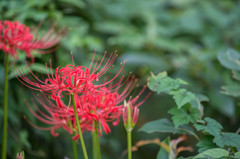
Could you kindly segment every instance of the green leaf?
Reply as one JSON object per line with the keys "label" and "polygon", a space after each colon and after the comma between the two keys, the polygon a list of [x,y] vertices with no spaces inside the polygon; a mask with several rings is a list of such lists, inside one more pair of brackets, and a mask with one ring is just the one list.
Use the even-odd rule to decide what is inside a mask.
{"label": "green leaf", "polygon": [[127,59],[127,63],[130,65],[134,65],[139,66],[145,65],[149,67],[152,67],[153,69],[157,67],[158,68],[165,68],[169,67],[168,63],[162,58],[159,57],[155,55],[150,55],[149,52],[127,52],[125,53],[119,57],[118,61],[125,61],[123,60]]}
{"label": "green leaf", "polygon": [[66,4],[69,5],[67,4],[74,6],[74,7],[83,8],[86,6],[84,2],[83,1],[69,0],[60,0],[61,3],[66,3],[65,6]]}
{"label": "green leaf", "polygon": [[229,154],[227,150],[219,148],[213,148],[215,149],[210,149],[203,152],[194,157],[193,159],[204,158],[210,157],[211,158],[219,158],[228,156]]}
{"label": "green leaf", "polygon": [[217,93],[216,91],[211,90],[209,93],[209,97],[212,99],[210,103],[214,108],[215,109],[220,112],[224,115],[229,117],[230,118],[234,117],[236,115],[235,110],[236,108],[233,98],[229,96],[227,96],[221,93]]}
{"label": "green leaf", "polygon": [[205,101],[209,101],[209,98],[206,96],[202,94],[197,94],[196,96],[199,101],[201,102]]}
{"label": "green leaf", "polygon": [[156,76],[152,73],[148,80],[148,85],[149,89],[153,91],[158,93],[158,94],[162,92],[167,92],[173,89],[175,89],[179,88],[180,84],[181,84],[185,83],[183,81],[178,79],[176,80],[173,79],[167,76],[167,74],[164,70],[164,72],[162,72],[157,75]]}
{"label": "green leaf", "polygon": [[204,107],[201,102],[208,101],[209,101],[208,97],[204,95],[200,94],[196,94],[196,98],[189,103],[193,106],[192,107],[199,109],[197,110],[200,110],[201,114],[202,117],[204,112]]}
{"label": "green leaf", "polygon": [[127,27],[129,26],[124,25],[126,24],[121,23],[121,21],[102,21],[98,23],[96,22],[94,26],[96,29],[97,30],[100,32],[113,34],[120,34],[127,30],[127,29],[131,29]]}
{"label": "green leaf", "polygon": [[215,137],[213,141],[215,143],[219,146],[221,147],[228,146],[237,147],[235,148],[240,149],[240,135],[234,133],[230,133],[226,132],[227,133],[223,133],[220,135]]}
{"label": "green leaf", "polygon": [[227,51],[221,51],[218,55],[218,59],[222,65],[229,69],[236,70],[238,70],[239,72],[240,68],[240,63],[239,58],[240,60],[240,55],[236,50],[232,49],[228,49]]}
{"label": "green leaf", "polygon": [[199,131],[202,130],[210,134],[211,135],[216,136],[220,135],[220,133],[223,127],[222,126],[222,125],[215,120],[207,117],[208,118],[203,119],[206,121],[207,125],[195,124],[194,123],[195,128]]}
{"label": "green leaf", "polygon": [[233,69],[232,73],[232,77],[237,80],[240,81],[240,72],[238,71],[234,71]]}
{"label": "green leaf", "polygon": [[171,95],[173,95],[173,97],[178,107],[179,108],[180,108],[186,104],[191,102],[192,100],[196,98],[196,96],[192,93],[188,91],[185,89],[178,89],[180,90],[175,90],[170,92]]}
{"label": "green leaf", "polygon": [[185,134],[189,134],[189,132],[192,132],[191,128],[187,127],[183,127],[175,128],[173,123],[172,123],[166,119],[159,119],[161,120],[157,120],[149,122],[142,126],[139,130],[140,131],[142,131],[148,133],[153,133],[157,132],[164,133],[170,133]]}
{"label": "green leaf", "polygon": [[185,158],[181,156],[176,159],[193,159],[193,157],[189,157]]}
{"label": "green leaf", "polygon": [[213,143],[213,138],[215,137],[209,136],[203,136],[205,137],[201,139],[197,144],[198,148],[199,146],[198,152],[200,153],[209,149],[216,148],[218,147]]}
{"label": "green leaf", "polygon": [[[10,79],[24,75],[28,74],[30,71],[28,69],[24,69],[26,68],[26,65],[18,65],[20,66],[16,66],[13,71],[10,72],[8,76],[9,80]],[[18,74],[19,70],[20,72],[21,70],[21,74]],[[17,69],[18,71],[16,71]]]}
{"label": "green leaf", "polygon": [[224,86],[220,87],[222,88],[222,91],[220,91],[224,94],[236,97],[239,97],[240,95],[240,86],[238,85],[227,85],[229,86]]}
{"label": "green leaf", "polygon": [[192,108],[190,104],[186,104],[188,105],[185,105],[181,108],[179,109],[178,107],[174,107],[171,109],[169,111],[170,114],[173,115],[172,119],[174,123],[175,126],[178,127],[181,125],[188,124],[190,122],[195,123],[195,121],[199,118],[200,114],[199,110],[196,108]]}
{"label": "green leaf", "polygon": [[[160,149],[157,155],[157,159],[168,159],[169,158],[169,154],[164,148],[160,147]],[[163,141],[162,142],[164,143],[168,145],[169,145],[170,141],[170,137],[168,137]]]}
{"label": "green leaf", "polygon": [[[30,66],[30,67],[32,71],[36,71],[36,72],[45,74],[50,73],[51,73],[51,69],[48,67],[46,67],[46,65],[38,63],[35,63]],[[53,75],[55,72],[56,71],[53,71]]]}
{"label": "green leaf", "polygon": [[31,145],[29,141],[28,142],[28,137],[29,135],[27,131],[25,130],[21,131],[20,130],[19,136],[21,143],[28,148],[31,148]]}
{"label": "green leaf", "polygon": [[234,157],[236,158],[240,158],[240,152],[236,152]]}
{"label": "green leaf", "polygon": [[240,147],[240,135],[233,133],[221,133],[222,127],[222,125],[218,123],[218,122],[213,119],[209,118],[205,118],[205,120],[207,123],[207,125],[194,124],[194,125],[197,130],[202,130],[208,133],[213,136],[214,136],[213,142],[220,147],[229,146],[236,147],[238,150]]}
{"label": "green leaf", "polygon": [[[38,63],[35,63],[29,66],[24,65],[26,64],[23,65],[15,66],[14,70],[10,72],[12,73],[9,74],[9,79],[13,79],[12,78],[21,76],[26,75],[30,73],[29,69],[27,68],[28,66],[31,70],[32,71],[36,71],[36,72],[44,74],[51,73],[51,69],[48,67],[46,67],[46,65]],[[21,74],[20,74],[17,72],[21,71]],[[53,74],[55,74],[55,71],[53,71]]]}

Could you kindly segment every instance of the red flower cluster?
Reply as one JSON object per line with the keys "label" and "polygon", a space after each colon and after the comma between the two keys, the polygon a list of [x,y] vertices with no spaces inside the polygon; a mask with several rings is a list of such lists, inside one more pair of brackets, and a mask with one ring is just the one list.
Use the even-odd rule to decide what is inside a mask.
{"label": "red flower cluster", "polygon": [[[149,94],[141,101],[138,101],[139,98],[146,89],[145,85],[135,97],[136,92],[137,80],[131,77],[131,73],[126,77],[122,71],[125,66],[125,61],[120,67],[116,74],[110,79],[111,73],[106,77],[106,76],[100,81],[100,77],[104,75],[111,67],[117,56],[116,53],[110,55],[106,63],[103,65],[106,53],[100,62],[98,58],[94,64],[94,56],[89,67],[83,66],[74,66],[74,60],[72,65],[68,65],[62,68],[57,68],[54,75],[52,70],[48,75],[46,79],[41,80],[31,72],[30,77],[24,76],[24,72],[17,70],[17,72],[20,76],[19,81],[30,88],[44,92],[56,102],[56,105],[46,98],[47,104],[45,104],[37,98],[38,102],[48,111],[48,115],[39,110],[39,115],[30,109],[33,114],[40,120],[45,123],[52,125],[52,127],[42,129],[51,129],[52,135],[56,137],[55,129],[62,127],[71,134],[73,131],[77,131],[76,126],[76,121],[74,117],[73,105],[71,107],[71,95],[74,95],[74,99],[77,109],[78,116],[80,119],[81,130],[86,131],[95,131],[94,123],[97,121],[100,135],[102,132],[102,128],[107,134],[111,131],[109,126],[109,122],[113,125],[118,125],[120,116],[122,116],[123,104],[123,100],[128,98],[127,102],[132,103],[132,107],[138,107],[148,98]],[[68,97],[69,104],[67,105],[63,102],[65,97]],[[115,82],[118,76],[121,78]],[[78,139],[78,134],[75,138],[73,139]]]}
{"label": "red flower cluster", "polygon": [[[33,59],[31,52],[32,50],[41,49],[46,49],[54,46],[59,43],[63,36],[65,36],[65,29],[61,30],[58,34],[54,35],[54,29],[52,28],[44,35],[39,37],[39,35],[33,35],[30,31],[29,27],[28,27],[23,24],[21,24],[17,21],[14,22],[10,21],[0,21],[0,49],[4,51],[6,53],[8,53],[16,59],[18,58],[17,48],[18,49],[24,51],[25,51],[27,57]],[[37,32],[40,26],[34,31]]]}
{"label": "red flower cluster", "polygon": [[[18,76],[20,76],[20,82],[21,82],[28,87],[35,90],[47,92],[51,94],[53,98],[61,98],[63,94],[68,95],[73,93],[76,94],[80,94],[89,90],[98,88],[103,87],[111,83],[118,77],[125,65],[125,63],[121,66],[117,74],[111,79],[106,79],[99,84],[93,84],[99,81],[99,78],[107,72],[112,65],[117,56],[116,54],[111,54],[105,65],[102,64],[105,58],[106,52],[105,52],[104,56],[100,62],[98,62],[98,58],[93,67],[93,63],[94,57],[89,68],[85,66],[75,66],[73,60],[73,64],[61,68],[61,70],[58,66],[54,72],[50,62],[51,73],[48,72],[48,78],[44,79],[40,79],[33,73],[28,66],[28,71],[30,71],[30,78],[26,77],[23,70],[17,70]],[[124,74],[118,83],[111,87],[112,89],[118,86],[119,83],[124,79]]]}
{"label": "red flower cluster", "polygon": [[[40,127],[32,123],[25,118],[32,126],[41,130],[50,130],[52,135],[56,137],[56,136],[60,135],[54,131],[57,129],[62,128],[63,128],[70,134],[77,131],[76,124],[76,120],[74,116],[74,111],[72,106],[68,106],[63,103],[61,99],[60,101],[62,106],[60,107],[51,101],[44,95],[43,94],[44,100],[39,99],[39,97],[35,97],[36,100],[42,105],[45,110],[45,111],[42,110],[37,106],[33,100],[32,101],[38,113],[37,113],[30,107],[28,103],[27,104],[28,107],[31,113],[39,120],[51,126],[46,128],[44,127]],[[87,122],[85,118],[82,118],[81,125],[84,130],[91,130],[91,128]],[[81,116],[84,114],[78,110],[78,115]],[[79,137],[77,133],[74,139],[76,139]]]}

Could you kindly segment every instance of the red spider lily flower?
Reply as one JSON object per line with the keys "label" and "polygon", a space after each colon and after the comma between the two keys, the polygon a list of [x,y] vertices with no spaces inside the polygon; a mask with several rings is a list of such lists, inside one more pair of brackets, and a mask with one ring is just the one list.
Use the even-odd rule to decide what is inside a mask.
{"label": "red spider lily flower", "polygon": [[19,24],[19,22],[3,21],[5,22],[0,21],[0,35],[1,33],[0,40],[0,49],[2,49],[5,53],[9,53],[12,56],[16,58],[18,57],[18,55],[16,49],[24,50],[26,53],[29,52],[29,49],[24,47],[25,45],[23,44],[31,42],[32,38],[33,40],[33,36],[30,32],[30,29],[26,26],[22,24]]}
{"label": "red spider lily flower", "polygon": [[[80,110],[81,111],[86,113],[84,116],[93,123],[96,122],[99,124],[99,128],[100,136],[102,133],[102,127],[106,134],[107,134],[111,132],[109,125],[110,122],[113,126],[114,126],[118,125],[124,109],[124,104],[123,106],[122,101],[126,99],[128,95],[129,96],[136,84],[136,81],[128,83],[128,84],[123,90],[120,94],[119,90],[112,91],[106,87],[104,87],[86,92],[80,96],[75,96],[78,98],[75,98]],[[146,97],[141,101],[138,101],[139,98],[145,90],[147,86],[144,86],[140,92],[139,92],[135,98],[131,97],[128,99],[128,103],[132,103],[135,105],[131,105],[133,110],[135,110],[132,121],[135,125],[138,117],[139,111],[138,107],[149,97],[150,93],[148,93]],[[94,128],[92,128],[92,131],[94,131]]]}
{"label": "red spider lily flower", "polygon": [[[40,104],[44,109],[45,110],[40,109],[35,103],[32,98],[32,100],[33,104],[37,111],[36,113],[32,108],[31,108],[27,102],[26,103],[31,113],[40,121],[46,124],[51,125],[50,127],[41,127],[36,125],[31,122],[24,116],[25,119],[34,127],[41,130],[50,130],[52,135],[56,138],[59,134],[54,131],[57,129],[62,128],[68,132],[69,134],[73,134],[73,132],[77,132],[76,123],[76,121],[74,115],[74,111],[72,106],[67,106],[61,101],[62,106],[61,108],[53,103],[44,95],[43,94],[44,100],[42,100],[35,96],[35,98]],[[91,124],[88,119],[87,119],[82,116],[85,113],[83,112],[78,111],[79,116],[81,116],[81,125],[82,131],[87,131],[85,130],[91,131]],[[78,139],[78,135],[77,135],[73,137],[74,140]]]}
{"label": "red spider lily flower", "polygon": [[[98,90],[93,90],[85,92],[80,96],[75,93],[75,98],[77,110],[78,117],[80,118],[80,123],[82,131],[95,131],[95,129],[92,124],[96,121],[99,125],[99,134],[102,135],[102,128],[106,134],[111,132],[109,125],[110,122],[114,126],[118,125],[120,121],[122,114],[124,106],[122,102],[125,98],[125,96],[130,94],[131,89],[129,89],[129,85],[136,86],[136,80],[126,86],[120,94],[118,91],[112,92],[105,87]],[[33,102],[36,109],[38,113],[34,112],[32,108],[27,104],[31,112],[38,120],[51,126],[46,128],[40,127],[33,124],[27,120],[32,126],[41,130],[50,130],[53,136],[58,136],[58,133],[54,133],[56,129],[63,128],[71,135],[73,131],[77,132],[76,124],[76,120],[74,114],[74,110],[72,105],[67,105],[63,102],[61,98],[55,98],[56,105],[52,103],[53,102],[44,95],[44,101],[35,96],[36,99],[46,111],[46,113],[39,109],[37,105]],[[130,97],[127,103],[133,103],[134,110],[138,110],[137,107],[139,106],[149,97],[150,93],[141,101],[138,101],[139,97],[145,91],[146,87],[143,87],[142,89],[135,98]],[[137,118],[136,111],[134,116],[133,122],[136,123]],[[72,138],[75,140],[79,139],[78,133],[76,133],[76,136]],[[71,103],[71,99],[69,99],[69,103]]]}
{"label": "red spider lily flower", "polygon": [[[20,77],[17,77],[19,81],[28,87],[45,93],[50,96],[56,102],[55,109],[58,110],[59,116],[62,120],[62,114],[65,118],[63,111],[68,111],[68,117],[71,110],[72,115],[71,120],[73,120],[73,110],[72,106],[68,107],[62,102],[62,98],[73,95],[76,102],[77,112],[82,123],[83,127],[87,127],[86,130],[94,131],[94,127],[89,129],[88,125],[93,125],[94,122],[98,122],[100,135],[103,129],[107,134],[111,131],[108,124],[117,125],[120,120],[119,118],[122,114],[123,105],[122,102],[128,98],[127,102],[131,102],[134,109],[140,106],[149,97],[150,93],[149,92],[143,100],[139,101],[140,97],[146,91],[146,85],[141,89],[137,95],[138,88],[137,81],[134,77],[131,77],[131,73],[125,78],[124,71],[122,74],[123,69],[125,66],[125,61],[120,67],[116,74],[110,79],[110,75],[102,80],[99,80],[111,67],[117,56],[116,53],[110,55],[110,56],[106,63],[102,66],[106,53],[100,62],[97,60],[93,65],[94,57],[89,67],[83,66],[74,66],[74,60],[72,65],[68,65],[62,68],[57,68],[54,75],[50,62],[51,73],[48,73],[47,78],[43,79],[38,78],[28,67],[30,74],[30,78],[23,75],[25,73],[20,70],[16,70]],[[52,125],[57,120],[58,125],[59,119],[51,116]],[[120,80],[115,80],[119,76],[120,76]],[[69,119],[64,118],[65,123]],[[71,98],[69,98],[69,103],[71,103]],[[43,120],[35,115],[39,120]],[[46,105],[44,109],[48,110]],[[62,127],[60,125],[56,128]],[[50,111],[54,112],[56,111],[52,110]]]}
{"label": "red spider lily flower", "polygon": [[79,109],[83,112],[85,112],[86,117],[87,117],[93,124],[95,120],[99,125],[99,131],[101,135],[102,133],[102,127],[105,132],[105,133],[109,133],[111,131],[108,125],[108,123],[112,123],[112,125],[116,125],[120,122],[119,118],[121,115],[121,111],[122,107],[119,103],[118,99],[120,95],[116,92],[111,92],[106,88],[101,88],[101,90],[95,90],[89,91],[82,95],[77,98],[75,98],[77,103],[80,107]]}
{"label": "red spider lily flower", "polygon": [[[43,49],[47,49],[52,47],[59,43],[61,39],[65,36],[65,29],[64,29],[60,31],[55,35],[54,34],[54,28],[51,28],[47,33],[40,37],[39,37],[38,33],[35,37],[34,35],[26,25],[22,24],[21,24],[17,21],[14,22],[5,20],[7,21],[0,21],[0,49],[4,51],[3,52],[7,54],[8,53],[17,60],[18,56],[17,49],[24,51],[25,51],[27,57],[32,59],[32,61],[34,60],[31,53],[32,50]],[[33,32],[37,32],[40,26],[39,24],[39,27]],[[46,53],[50,51],[48,51],[43,51],[40,53]]]}
{"label": "red spider lily flower", "polygon": [[[125,61],[121,66],[116,74],[113,78],[108,77],[101,81],[98,79],[105,74],[111,67],[117,56],[116,51],[114,54],[110,54],[109,58],[103,66],[103,62],[105,58],[106,52],[105,52],[104,56],[100,62],[98,58],[95,63],[93,67],[94,56],[91,63],[89,67],[83,66],[75,66],[73,60],[73,64],[66,66],[62,68],[56,68],[54,76],[53,72],[51,62],[50,63],[51,72],[48,72],[47,78],[43,79],[38,78],[31,70],[29,67],[27,67],[30,72],[29,77],[23,75],[25,74],[23,70],[16,70],[18,76],[19,81],[28,87],[35,90],[51,93],[53,98],[57,97],[61,98],[64,94],[66,95],[73,94],[80,94],[86,91],[103,87],[108,85],[109,89],[116,90],[128,81],[130,75],[124,80],[125,75],[121,75],[120,80],[113,84],[112,84],[115,79],[120,75],[125,65]],[[99,84],[95,82],[100,82]]]}

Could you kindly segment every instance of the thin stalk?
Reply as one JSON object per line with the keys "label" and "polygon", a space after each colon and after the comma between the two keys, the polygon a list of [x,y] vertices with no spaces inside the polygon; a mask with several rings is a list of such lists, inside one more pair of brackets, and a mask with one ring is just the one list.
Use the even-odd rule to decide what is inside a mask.
{"label": "thin stalk", "polygon": [[92,133],[93,145],[93,158],[96,159],[101,159],[101,155],[100,146],[98,132],[98,122],[95,121],[94,124],[95,131]]}
{"label": "thin stalk", "polygon": [[7,155],[7,131],[8,119],[7,114],[8,116],[8,70],[9,56],[10,55],[6,54],[5,65],[5,79],[4,96],[4,111],[3,128],[3,132],[2,153],[2,159],[6,159]]}
{"label": "thin stalk", "polygon": [[72,99],[74,110],[76,120],[78,132],[79,133],[79,137],[82,148],[83,153],[84,157],[84,159],[88,159],[88,157],[84,141],[82,134],[82,133],[78,117],[77,112],[76,105],[74,97],[74,94],[72,94]]}
{"label": "thin stalk", "polygon": [[[73,149],[74,159],[78,159],[78,158],[77,155],[78,157],[77,150],[77,145],[75,140],[72,141]],[[75,130],[74,130],[71,122],[69,120],[68,124],[72,130],[73,131],[72,136],[75,136]]]}
{"label": "thin stalk", "polygon": [[131,149],[132,145],[132,135],[131,137],[132,133],[131,135],[132,131],[132,124],[131,109],[129,105],[128,110],[128,122],[127,120],[128,124],[128,128],[130,129],[127,129],[127,137],[128,151],[128,159],[132,159],[132,153]]}
{"label": "thin stalk", "polygon": [[92,146],[93,150],[92,148],[93,154],[93,159],[98,159],[97,152],[97,145],[96,141],[97,143],[96,139],[96,135],[95,131],[93,132],[92,133],[92,142],[93,148]]}
{"label": "thin stalk", "polygon": [[97,147],[96,145],[97,149],[98,159],[101,159],[101,153],[99,140],[98,131],[96,131],[96,143]]}
{"label": "thin stalk", "polygon": [[73,140],[72,145],[73,145],[73,149],[74,159],[78,159],[77,154],[77,145],[75,140]]}
{"label": "thin stalk", "polygon": [[128,150],[128,159],[132,159],[132,149],[131,151],[132,143],[132,132],[130,131],[127,132],[127,136]]}

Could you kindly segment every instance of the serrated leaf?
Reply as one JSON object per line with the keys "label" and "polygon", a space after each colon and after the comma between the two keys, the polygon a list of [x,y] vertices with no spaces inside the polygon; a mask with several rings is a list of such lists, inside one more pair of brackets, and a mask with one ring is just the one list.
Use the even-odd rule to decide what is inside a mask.
{"label": "serrated leaf", "polygon": [[153,133],[157,132],[164,133],[170,133],[185,134],[189,134],[189,132],[192,132],[192,129],[188,127],[183,127],[175,128],[173,123],[172,123],[166,119],[159,119],[161,120],[157,120],[149,122],[142,126],[139,130],[140,131],[142,131],[148,133]]}
{"label": "serrated leaf", "polygon": [[170,114],[173,115],[172,119],[173,121],[175,126],[178,127],[181,125],[188,124],[190,122],[195,123],[195,121],[199,118],[200,114],[199,110],[196,108],[191,108],[191,105],[188,104],[179,109],[178,107],[174,107],[171,109],[169,111]]}
{"label": "serrated leaf", "polygon": [[194,124],[195,128],[199,131],[202,130],[210,134],[211,135],[216,136],[220,135],[220,133],[223,127],[222,126],[222,125],[215,120],[207,117],[208,118],[203,119],[205,120],[207,124],[205,125],[198,124]]}
{"label": "serrated leaf", "polygon": [[151,90],[158,93],[158,94],[162,92],[167,92],[173,89],[175,89],[179,88],[180,84],[183,83],[182,80],[175,80],[167,76],[167,74],[164,70],[164,72],[161,72],[157,75],[156,76],[152,73],[150,77],[148,79],[148,84],[147,84],[150,90]]}
{"label": "serrated leaf", "polygon": [[188,91],[185,89],[178,89],[180,90],[175,90],[170,92],[171,95],[173,95],[173,97],[178,107],[179,108],[180,108],[186,104],[191,102],[192,100],[196,98],[196,97],[193,93]]}
{"label": "serrated leaf", "polygon": [[239,58],[240,60],[240,55],[236,50],[232,49],[228,49],[227,51],[221,51],[218,55],[218,59],[222,65],[229,69],[236,70],[238,70],[239,72],[240,68],[240,63]]}
{"label": "serrated leaf", "polygon": [[229,86],[224,86],[220,87],[222,88],[222,91],[220,91],[224,94],[236,97],[239,97],[240,95],[240,86],[238,85],[227,85]]}
{"label": "serrated leaf", "polygon": [[209,133],[209,134],[214,136],[213,142],[220,147],[229,146],[235,147],[239,149],[240,147],[240,135],[233,133],[221,133],[222,127],[222,125],[213,119],[209,118],[205,118],[205,120],[207,123],[207,125],[194,124],[195,128],[198,130],[202,130]]}
{"label": "serrated leaf", "polygon": [[[168,159],[169,158],[169,154],[164,148],[160,147],[160,149],[157,155],[157,159]],[[167,144],[168,146],[170,142],[170,138],[168,137],[163,141],[162,142]]]}
{"label": "serrated leaf", "polygon": [[229,154],[227,150],[219,148],[213,148],[215,149],[210,149],[203,152],[194,157],[193,159],[204,158],[210,157],[211,158],[217,158],[215,159],[228,156]]}
{"label": "serrated leaf", "polygon": [[209,149],[216,148],[218,147],[213,143],[213,138],[215,137],[209,136],[204,136],[204,138],[203,138],[198,142],[196,146],[198,146],[199,147],[198,152],[200,153],[205,151]]}
{"label": "serrated leaf", "polygon": [[235,148],[240,149],[240,135],[233,133],[223,133],[220,135],[215,137],[213,141],[215,143],[219,146],[221,147],[228,146],[237,147]]}

